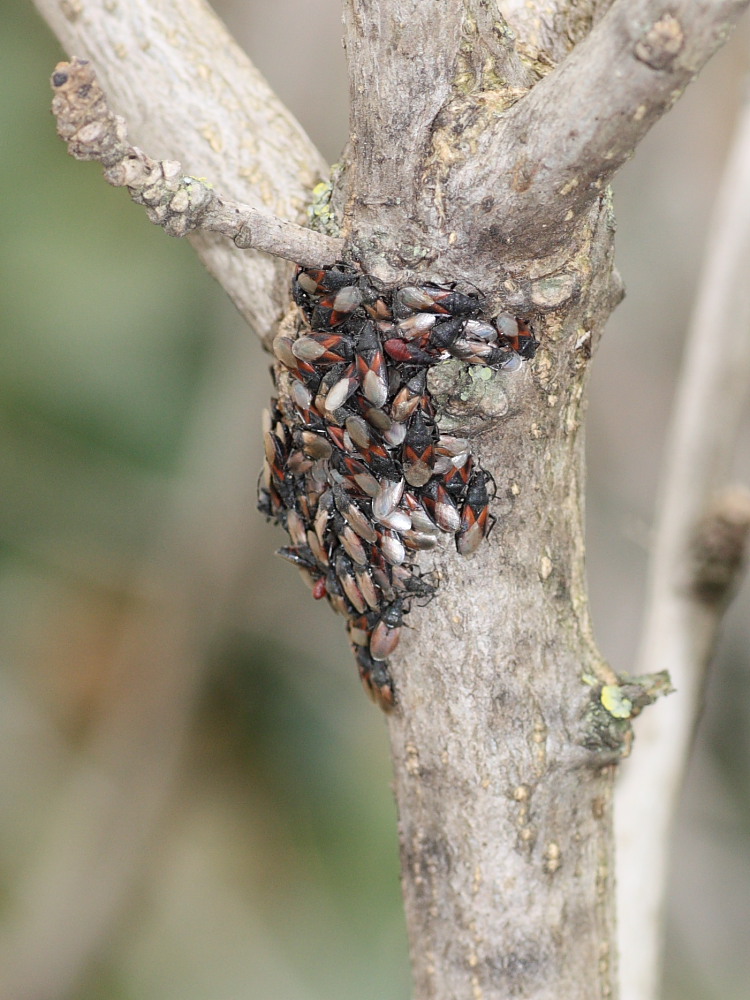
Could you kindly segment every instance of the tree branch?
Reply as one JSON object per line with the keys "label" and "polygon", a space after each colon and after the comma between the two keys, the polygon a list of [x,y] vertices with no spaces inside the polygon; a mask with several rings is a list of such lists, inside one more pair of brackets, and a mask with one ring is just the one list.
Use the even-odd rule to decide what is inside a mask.
{"label": "tree branch", "polygon": [[57,64],[51,83],[55,95],[51,108],[57,119],[57,133],[68,142],[68,152],[78,160],[98,160],[105,168],[105,179],[114,186],[126,186],[134,202],[146,206],[149,219],[172,236],[181,237],[197,230],[220,233],[232,239],[238,248],[260,250],[304,265],[325,266],[340,260],[343,252],[343,240],[333,238],[219,196],[208,182],[185,175],[177,161],[156,161],[127,142],[127,128],[123,119],[113,114],[99,85],[93,68],[88,61],[76,59]]}
{"label": "tree branch", "polygon": [[[725,489],[750,381],[750,292],[747,277],[750,261],[750,101],[746,99],[717,200],[711,237],[691,323],[683,371],[675,403],[658,514],[644,633],[636,670],[637,675],[667,669],[680,696],[660,703],[638,724],[637,751],[625,766],[617,793],[618,860],[622,873],[618,881],[621,916],[620,939],[623,967],[628,970],[622,1000],[653,1000],[659,993],[662,935],[660,923],[669,859],[669,835],[707,666],[713,654],[723,613],[741,571],[750,518],[748,492]],[[713,335],[718,325],[722,333],[720,346]]]}
{"label": "tree branch", "polygon": [[[203,0],[131,0],[126,4],[113,4],[105,0],[87,0],[85,5],[47,0],[34,2],[67,51],[95,61],[102,86],[114,110],[124,115],[136,143],[164,158],[182,161],[191,177],[210,177],[217,189],[256,210],[301,223],[313,187],[327,172],[326,164],[303,131]],[[242,255],[218,235],[200,233],[189,237],[202,259],[264,341],[270,342],[276,323],[287,305],[288,264],[251,252]]]}
{"label": "tree branch", "polygon": [[632,154],[639,140],[673,103],[727,36],[747,4],[747,0],[676,0],[666,12],[660,0],[619,0],[563,62],[509,109],[481,119],[481,128],[462,138],[472,152],[449,170],[441,185],[447,209],[447,228],[459,234],[453,245],[459,248],[470,234],[480,255],[508,260],[548,255],[569,240],[580,220],[603,193],[613,174]]}

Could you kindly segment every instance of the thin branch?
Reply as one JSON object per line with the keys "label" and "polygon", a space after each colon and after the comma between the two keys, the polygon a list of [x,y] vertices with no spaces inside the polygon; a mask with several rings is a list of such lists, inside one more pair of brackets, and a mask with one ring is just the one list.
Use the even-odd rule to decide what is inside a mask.
{"label": "thin branch", "polygon": [[[327,174],[327,166],[304,132],[203,0],[133,0],[117,4],[102,0],[62,4],[55,0],[34,0],[37,7],[67,51],[96,62],[101,84],[113,109],[126,118],[133,142],[161,158],[180,160],[189,176],[210,178],[219,191],[262,212],[301,223],[314,185]],[[201,232],[188,237],[200,256],[259,335],[268,343],[287,304],[288,263],[250,251],[242,256],[220,235]]]}
{"label": "thin branch", "polygon": [[629,157],[651,126],[668,110],[713,53],[724,42],[749,0],[675,0],[666,12],[662,0],[618,0],[566,60],[509,109],[496,115],[493,123],[475,135],[471,154],[452,169],[443,184],[450,228],[459,234],[455,244],[460,247],[462,234],[471,233],[480,254],[500,256],[508,260],[545,255],[556,251],[571,235],[579,221],[603,193],[610,178]]}
{"label": "thin branch", "polygon": [[750,529],[750,491],[739,486],[725,490],[717,499],[696,529],[692,540],[691,555],[692,566],[690,570],[693,590],[698,598],[706,604],[715,606],[717,620],[733,596],[746,567],[748,533]]}
{"label": "thin branch", "polygon": [[[622,1000],[653,1000],[658,994],[662,935],[659,927],[670,853],[669,835],[707,666],[713,654],[722,615],[742,568],[750,513],[748,493],[725,488],[750,382],[750,287],[746,278],[750,267],[750,100],[746,99],[717,200],[713,228],[691,325],[684,368],[675,405],[658,516],[644,634],[636,671],[638,675],[668,669],[678,695],[658,704],[637,726],[637,752],[625,765],[618,791],[617,814],[622,967],[628,971]],[[723,332],[720,347],[713,336],[718,324]]]}
{"label": "thin branch", "polygon": [[51,81],[54,94],[52,109],[57,119],[57,133],[67,142],[69,154],[80,160],[96,160],[102,163],[106,180],[114,186],[126,186],[134,202],[146,206],[148,219],[172,236],[182,237],[197,230],[216,232],[228,237],[241,249],[256,249],[305,265],[327,265],[341,259],[344,242],[259,211],[252,207],[220,197],[208,182],[185,175],[177,161],[156,161],[128,143],[126,123],[111,111],[91,65],[87,60],[74,59],[57,65]]}

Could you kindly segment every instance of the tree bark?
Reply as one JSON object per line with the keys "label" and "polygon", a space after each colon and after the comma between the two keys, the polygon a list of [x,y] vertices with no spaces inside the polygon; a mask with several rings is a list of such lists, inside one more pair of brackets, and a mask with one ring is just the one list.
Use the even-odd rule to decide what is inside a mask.
{"label": "tree bark", "polygon": [[431,606],[410,616],[411,630],[393,667],[403,710],[391,719],[408,921],[418,997],[596,997],[613,995],[615,978],[611,793],[618,744],[600,736],[592,692],[607,674],[593,643],[588,617],[583,562],[583,442],[581,412],[591,348],[620,293],[612,268],[612,218],[604,205],[589,244],[591,266],[576,301],[546,317],[539,327],[545,347],[521,377],[499,375],[487,389],[469,385],[467,403],[447,384],[438,399],[463,430],[470,429],[480,460],[497,478],[496,525],[488,543],[468,562],[448,551],[434,562],[442,585]]}
{"label": "tree bark", "polygon": [[[496,481],[496,526],[489,540],[469,561],[446,549],[422,562],[441,582],[432,604],[410,612],[408,633],[392,662],[399,703],[389,720],[400,826],[403,883],[418,1000],[593,999],[617,994],[613,904],[612,783],[616,762],[629,745],[629,718],[651,695],[633,685],[631,710],[614,710],[604,695],[622,688],[593,643],[586,598],[583,534],[583,415],[589,361],[607,318],[623,293],[613,265],[613,220],[607,182],[725,37],[747,1],[675,2],[668,13],[656,2],[507,4],[507,21],[488,0],[436,5],[432,0],[344,0],[345,37],[351,80],[351,135],[334,201],[341,209],[346,256],[388,283],[455,281],[486,296],[488,315],[503,309],[531,318],[542,345],[534,362],[517,374],[497,372],[487,379],[455,362],[442,365],[430,377],[443,428],[460,428]],[[213,135],[201,100],[216,100],[211,81],[222,79],[220,103],[254,76],[238,55],[219,73],[225,55],[198,42],[209,14],[196,0],[141,2],[149,33],[167,43],[160,56],[191,70],[202,99],[191,98],[185,121],[170,124],[170,154],[188,161],[191,172],[216,178],[210,167],[193,166],[179,146],[195,135]],[[272,115],[255,122],[267,137],[238,172],[255,179],[265,207],[288,219],[297,213],[321,165],[294,125]],[[262,284],[249,289],[246,263],[222,249],[210,264],[264,336],[281,310],[283,268],[266,264]],[[116,47],[80,27],[99,9],[97,27],[111,30],[105,4],[89,3],[79,19],[63,24],[65,44],[107,64],[112,82],[120,87]],[[117,99],[139,141],[171,118],[167,105],[133,120],[147,93],[130,74]],[[278,134],[301,157],[276,176]],[[127,53],[137,67],[152,57],[136,31]],[[52,0],[36,0],[57,28],[61,19]],[[187,62],[172,48],[174,38],[186,40]],[[252,204],[252,196],[229,185],[227,194]],[[227,147],[233,134],[224,127],[214,146]],[[131,16],[119,11],[118,33]],[[240,123],[234,106],[225,122]],[[176,101],[184,73],[170,95]]]}

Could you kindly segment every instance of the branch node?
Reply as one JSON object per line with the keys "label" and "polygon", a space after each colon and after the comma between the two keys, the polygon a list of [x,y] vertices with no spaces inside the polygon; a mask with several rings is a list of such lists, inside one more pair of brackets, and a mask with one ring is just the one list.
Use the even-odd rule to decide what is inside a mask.
{"label": "branch node", "polygon": [[236,247],[241,250],[247,249],[253,246],[254,240],[252,229],[248,221],[239,226],[237,233],[232,239]]}
{"label": "branch node", "polygon": [[584,715],[584,731],[581,742],[584,747],[596,754],[596,763],[600,765],[612,763],[629,755],[633,742],[632,720],[638,716],[646,706],[674,691],[667,671],[635,677],[624,675],[616,679],[616,683],[596,684]]}
{"label": "branch node", "polygon": [[690,548],[690,573],[692,590],[699,599],[709,605],[722,605],[731,598],[739,583],[746,565],[748,535],[750,531],[750,491],[742,487],[732,487],[723,492],[716,500],[696,528]]}
{"label": "branch node", "polygon": [[670,13],[665,13],[639,38],[634,47],[634,53],[637,59],[656,70],[667,70],[684,46],[684,34],[679,20]]}

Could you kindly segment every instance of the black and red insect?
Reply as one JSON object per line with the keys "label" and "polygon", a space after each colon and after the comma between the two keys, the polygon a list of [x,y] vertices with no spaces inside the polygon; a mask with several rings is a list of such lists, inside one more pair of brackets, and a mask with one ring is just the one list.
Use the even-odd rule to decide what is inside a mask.
{"label": "black and red insect", "polygon": [[493,517],[489,512],[489,494],[487,488],[488,481],[494,483],[489,473],[484,470],[478,469],[471,474],[462,507],[459,528],[456,534],[456,546],[459,553],[469,555],[475,552],[481,542],[488,534],[495,522]]}

